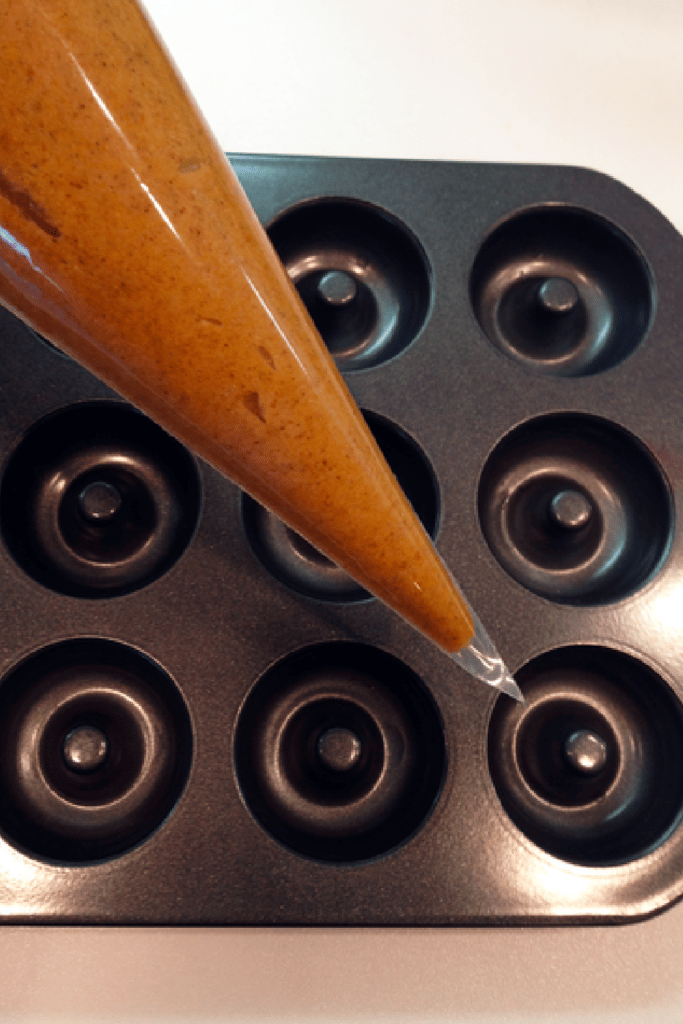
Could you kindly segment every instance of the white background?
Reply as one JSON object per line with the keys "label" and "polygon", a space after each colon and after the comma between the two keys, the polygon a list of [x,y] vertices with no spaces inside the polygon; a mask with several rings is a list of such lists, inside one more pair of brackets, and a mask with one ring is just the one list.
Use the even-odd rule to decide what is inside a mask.
{"label": "white background", "polygon": [[224,149],[233,152],[274,153],[567,164],[586,166],[615,176],[651,201],[683,231],[683,2],[674,0],[255,0],[148,0],[148,8]]}
{"label": "white background", "polygon": [[[670,0],[303,0],[149,0],[148,7],[225,150],[246,152],[575,164],[609,173],[651,200],[683,233],[683,3]],[[620,928],[476,930],[155,930],[11,928],[0,929],[0,1021],[83,1022],[330,1022],[500,1024],[674,1024],[683,1022],[683,905],[652,921]]]}

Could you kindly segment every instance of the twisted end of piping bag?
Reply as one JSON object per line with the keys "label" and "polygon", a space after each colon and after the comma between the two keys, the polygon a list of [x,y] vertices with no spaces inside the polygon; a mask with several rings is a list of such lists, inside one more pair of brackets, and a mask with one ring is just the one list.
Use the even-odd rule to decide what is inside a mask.
{"label": "twisted end of piping bag", "polygon": [[458,651],[449,655],[456,664],[475,678],[500,691],[507,694],[522,704],[526,703],[525,699],[514,679],[481,622],[468,603],[468,609],[474,624],[475,632],[471,640]]}

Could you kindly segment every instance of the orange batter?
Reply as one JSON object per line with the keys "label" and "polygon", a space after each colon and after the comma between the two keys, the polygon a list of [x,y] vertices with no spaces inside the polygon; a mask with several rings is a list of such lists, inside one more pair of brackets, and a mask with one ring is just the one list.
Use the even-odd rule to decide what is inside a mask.
{"label": "orange batter", "polygon": [[3,95],[0,105],[0,301],[82,363],[281,518],[449,653],[466,645],[475,632],[469,611],[385,462],[229,166],[141,10],[133,0],[4,0],[0,38]]}

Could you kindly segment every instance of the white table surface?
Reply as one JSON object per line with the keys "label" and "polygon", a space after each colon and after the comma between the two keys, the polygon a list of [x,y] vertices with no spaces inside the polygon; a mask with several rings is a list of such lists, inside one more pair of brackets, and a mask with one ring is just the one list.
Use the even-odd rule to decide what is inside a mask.
{"label": "white table surface", "polygon": [[586,166],[613,175],[646,197],[683,231],[683,3],[679,0],[440,0],[191,0],[148,0],[150,12],[223,147],[232,152],[274,153],[567,164]]}
{"label": "white table surface", "polygon": [[[570,164],[592,167],[620,179],[651,201],[683,232],[683,3],[678,0],[420,0],[162,0],[149,0],[148,7],[225,150],[241,152]],[[0,929],[0,1021],[81,1022],[322,1022],[507,1024],[675,1024],[683,1021],[683,904],[654,920],[618,928],[429,930],[83,929],[12,927]]]}

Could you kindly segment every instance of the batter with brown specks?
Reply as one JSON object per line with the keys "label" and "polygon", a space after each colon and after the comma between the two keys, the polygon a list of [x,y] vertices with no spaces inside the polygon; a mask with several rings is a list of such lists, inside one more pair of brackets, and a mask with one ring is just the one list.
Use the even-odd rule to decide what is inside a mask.
{"label": "batter with brown specks", "polygon": [[444,649],[453,653],[471,640],[474,630],[468,609],[384,460],[230,168],[135,0],[4,0],[0,41],[3,99],[0,108],[0,300],[36,330],[68,352],[258,500]]}

